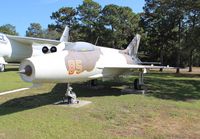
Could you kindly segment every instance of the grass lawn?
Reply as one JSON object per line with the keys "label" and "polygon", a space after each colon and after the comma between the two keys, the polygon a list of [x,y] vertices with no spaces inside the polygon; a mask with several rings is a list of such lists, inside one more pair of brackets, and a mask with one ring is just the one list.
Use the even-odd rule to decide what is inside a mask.
{"label": "grass lawn", "polygon": [[[90,138],[94,139],[117,138],[141,138],[149,139],[154,138],[159,139],[178,138],[182,139],[195,138],[200,138],[200,80],[199,75],[193,74],[184,74],[178,75],[170,73],[152,73],[145,76],[145,80],[146,86],[149,91],[146,95],[136,94],[124,94],[120,90],[129,86],[130,86],[135,78],[135,76],[126,76],[122,78],[120,82],[116,81],[103,82],[104,88],[100,89],[92,89],[83,85],[74,84],[73,86],[75,91],[81,100],[87,100],[92,101],[92,104],[79,108],[74,108],[58,106],[51,104],[61,99],[64,94],[66,86],[65,84],[46,84],[38,88],[35,88],[14,94],[5,95],[0,97],[0,139],[14,138],[25,139],[45,139],[43,138],[53,139],[57,138],[62,139]],[[15,81],[19,81],[19,77],[14,73],[12,77]],[[4,76],[11,76],[8,71]],[[12,81],[10,80],[7,84]]]}
{"label": "grass lawn", "polygon": [[6,72],[0,72],[0,92],[2,92],[10,90],[17,89],[30,86],[32,85],[28,83],[26,83],[19,78],[19,74],[17,73],[18,69],[18,66],[12,65],[6,65]]}

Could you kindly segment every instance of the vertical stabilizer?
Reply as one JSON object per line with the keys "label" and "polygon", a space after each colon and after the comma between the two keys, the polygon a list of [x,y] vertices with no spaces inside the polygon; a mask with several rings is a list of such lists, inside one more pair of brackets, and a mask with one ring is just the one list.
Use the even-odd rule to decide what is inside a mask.
{"label": "vertical stabilizer", "polygon": [[137,56],[137,54],[139,46],[141,36],[138,34],[136,34],[136,35],[133,39],[128,46],[125,51],[131,56]]}
{"label": "vertical stabilizer", "polygon": [[61,42],[68,42],[69,36],[69,30],[68,26],[66,26],[64,31],[60,39]]}

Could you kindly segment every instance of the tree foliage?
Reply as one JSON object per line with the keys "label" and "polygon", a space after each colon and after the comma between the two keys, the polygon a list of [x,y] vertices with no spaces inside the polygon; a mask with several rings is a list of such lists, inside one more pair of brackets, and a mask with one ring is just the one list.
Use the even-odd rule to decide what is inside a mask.
{"label": "tree foliage", "polygon": [[126,46],[128,42],[130,42],[133,36],[137,33],[139,33],[139,24],[138,26],[139,20],[139,15],[136,14],[132,12],[132,10],[128,7],[123,7],[111,4],[112,5],[107,5],[103,8],[102,13],[101,20],[104,25],[104,26],[106,29],[106,33],[110,34],[108,35],[105,38],[104,36],[105,41],[109,42],[109,39],[111,43],[110,46],[117,48],[121,48]]}
{"label": "tree foliage", "polygon": [[[145,0],[144,12],[137,14],[132,11],[129,7],[125,7],[112,4],[106,5],[103,7],[98,3],[92,0],[83,0],[82,4],[75,8],[69,7],[63,7],[52,13],[51,18],[54,22],[48,25],[48,29],[42,29],[41,25],[37,23],[32,23],[26,33],[27,36],[48,38],[51,39],[59,39],[66,25],[70,28],[70,41],[86,41],[94,44],[121,49],[125,48],[137,32],[142,35],[140,51],[142,50],[142,58],[148,61],[160,61],[164,65],[169,64],[173,66],[180,67],[190,66],[190,71],[192,71],[192,65],[196,65],[199,66],[200,60],[200,4],[199,0],[186,0],[182,1],[178,0]],[[178,68],[177,72],[179,72]]]}
{"label": "tree foliage", "polygon": [[[129,42],[137,31],[139,31],[139,27],[138,24],[140,19],[138,15],[134,13],[129,7],[125,7],[114,5],[107,5],[102,8],[100,4],[91,0],[84,0],[82,4],[75,9],[68,7],[64,7],[53,13],[51,17],[56,23],[49,25],[49,29],[56,30],[64,29],[66,25],[70,26],[70,41],[85,41],[90,42],[94,44],[103,45],[110,47],[121,48],[127,46]],[[63,15],[63,11],[65,11],[64,13]]]}
{"label": "tree foliage", "polygon": [[41,23],[31,23],[26,32],[26,36],[29,37],[41,38],[52,39],[58,40],[60,39],[60,35],[56,30],[48,29],[43,29],[41,25],[39,24]]}
{"label": "tree foliage", "polygon": [[0,26],[0,32],[3,33],[11,35],[18,35],[18,32],[17,34],[16,30],[15,26],[14,26],[10,24],[7,24]]}
{"label": "tree foliage", "polygon": [[187,0],[183,1],[175,0],[170,1],[166,0],[145,0],[146,2],[144,8],[144,12],[141,17],[141,22],[143,26],[145,31],[149,37],[147,45],[152,47],[148,47],[149,51],[154,58],[158,57],[160,54],[160,60],[164,63],[170,63],[178,67],[183,66],[187,66],[190,60],[189,54],[191,58],[192,52],[190,55],[188,52],[188,48],[193,52],[198,49],[196,42],[191,40],[198,40],[197,34],[193,35],[198,26],[199,28],[199,10],[200,8],[197,0]]}
{"label": "tree foliage", "polygon": [[29,37],[44,38],[44,35],[42,27],[39,23],[31,23],[26,32],[26,36]]}

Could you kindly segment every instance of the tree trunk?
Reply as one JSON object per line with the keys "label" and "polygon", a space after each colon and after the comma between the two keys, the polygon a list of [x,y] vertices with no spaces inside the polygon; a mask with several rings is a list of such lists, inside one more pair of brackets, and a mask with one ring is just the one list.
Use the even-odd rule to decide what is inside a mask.
{"label": "tree trunk", "polygon": [[179,74],[180,72],[180,68],[178,66],[176,69],[176,73]]}
{"label": "tree trunk", "polygon": [[177,58],[176,65],[177,69],[176,67],[176,73],[180,73],[180,50],[177,50]]}
{"label": "tree trunk", "polygon": [[189,60],[189,72],[192,72],[193,59],[193,50],[190,51]]}
{"label": "tree trunk", "polygon": [[177,62],[176,67],[177,65],[176,73],[180,73],[180,66],[181,60],[180,62],[181,58],[180,60],[181,54],[180,56],[181,48],[181,17],[179,20],[179,24],[178,37],[178,46],[179,48],[177,50]]}
{"label": "tree trunk", "polygon": [[189,66],[189,72],[192,72],[192,66]]}
{"label": "tree trunk", "polygon": [[[160,59],[161,65],[162,67],[164,62],[163,57],[163,48],[161,48],[160,55]],[[163,68],[160,68],[160,72],[163,72]]]}

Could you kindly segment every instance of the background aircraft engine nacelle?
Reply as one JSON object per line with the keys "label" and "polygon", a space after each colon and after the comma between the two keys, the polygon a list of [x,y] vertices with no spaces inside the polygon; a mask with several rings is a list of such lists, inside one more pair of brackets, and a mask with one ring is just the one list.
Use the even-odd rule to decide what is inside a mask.
{"label": "background aircraft engine nacelle", "polygon": [[68,55],[68,51],[62,51],[64,52],[55,53],[51,53],[47,55],[43,56],[40,56],[29,58],[23,61],[22,62],[19,69],[20,75],[23,80],[27,82],[42,83],[70,83],[77,82],[85,80],[85,76],[91,76],[86,74],[92,74],[92,72],[83,73],[79,74],[69,74],[69,71],[67,70],[66,63],[66,56]]}
{"label": "background aircraft engine nacelle", "polygon": [[46,46],[45,45],[42,49],[42,52],[45,54],[49,52],[49,48]]}
{"label": "background aircraft engine nacelle", "polygon": [[57,48],[54,46],[52,46],[50,50],[51,53],[57,52]]}

